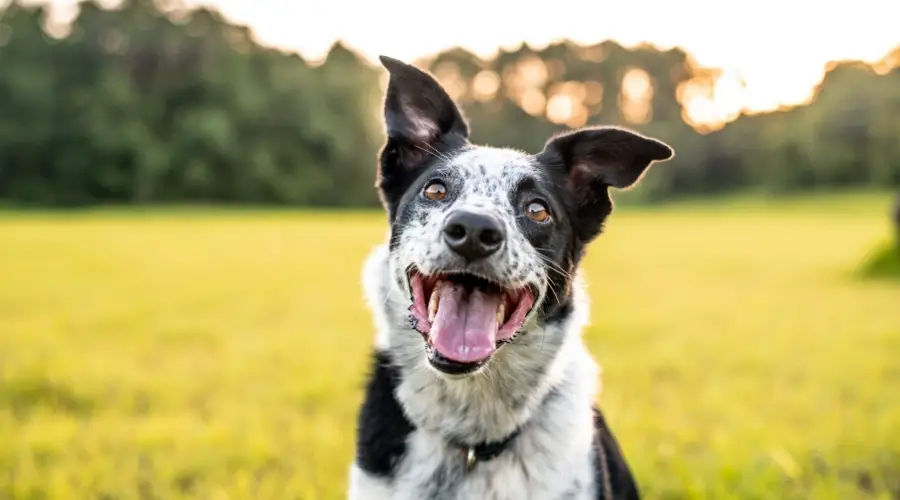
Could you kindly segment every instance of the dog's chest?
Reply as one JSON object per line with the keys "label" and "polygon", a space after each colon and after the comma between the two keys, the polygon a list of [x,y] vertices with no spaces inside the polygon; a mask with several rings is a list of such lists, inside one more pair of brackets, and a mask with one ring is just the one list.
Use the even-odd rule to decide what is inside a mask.
{"label": "dog's chest", "polygon": [[532,435],[524,434],[498,456],[486,461],[477,461],[470,468],[466,450],[448,445],[436,435],[422,431],[416,431],[409,437],[407,452],[398,465],[393,483],[394,494],[390,497],[396,499],[475,500],[579,500],[593,498],[593,481],[588,452],[577,458],[560,456],[556,453],[539,451]]}

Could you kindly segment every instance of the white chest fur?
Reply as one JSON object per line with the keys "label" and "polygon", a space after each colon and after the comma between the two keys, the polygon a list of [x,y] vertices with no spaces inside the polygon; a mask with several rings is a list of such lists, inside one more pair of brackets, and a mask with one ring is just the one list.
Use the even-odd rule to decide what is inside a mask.
{"label": "white chest fur", "polygon": [[[501,454],[488,461],[477,462],[472,470],[467,470],[466,450],[450,444],[439,432],[419,428],[409,435],[405,454],[396,467],[393,479],[374,478],[355,467],[351,476],[350,499],[373,499],[419,500],[424,499],[451,500],[575,500],[596,498],[594,479],[594,459],[591,448],[594,430],[591,406],[597,371],[596,365],[585,354],[570,359],[564,375],[529,417],[521,432]],[[435,416],[441,413],[439,408],[433,408]]]}
{"label": "white chest fur", "polygon": [[[488,461],[478,462],[468,471],[465,450],[447,444],[442,437],[429,431],[417,430],[410,435],[407,444],[407,453],[398,465],[394,477],[389,480],[372,477],[355,467],[351,476],[350,498],[354,500],[419,500],[424,499],[447,500],[584,500],[596,498],[591,445],[592,424],[590,412],[569,410],[568,415],[560,415],[566,405],[561,401],[550,403],[556,407],[518,436],[503,453]],[[562,418],[563,422],[551,422],[552,418]]]}
{"label": "white chest fur", "polygon": [[500,455],[488,461],[476,463],[472,471],[467,471],[466,451],[448,445],[441,437],[426,431],[417,431],[410,436],[408,454],[401,463],[394,481],[392,498],[405,499],[421,499],[426,498],[464,500],[472,499],[513,500],[594,499],[592,460],[590,448],[592,427],[589,411],[580,415],[570,414],[566,420],[574,424],[565,435],[559,435],[560,426],[543,427],[548,422],[535,422],[536,426],[524,432]]}
{"label": "white chest fur", "polygon": [[[498,352],[495,369],[485,375],[463,380],[446,380],[424,365],[420,337],[408,334],[403,307],[390,307],[393,300],[403,305],[403,298],[390,286],[384,248],[374,253],[366,272],[367,297],[373,308],[379,333],[376,345],[391,354],[401,373],[396,396],[415,429],[406,439],[405,452],[396,465],[390,478],[374,477],[355,465],[351,469],[349,496],[351,500],[585,500],[595,498],[593,443],[594,427],[592,405],[598,391],[599,369],[584,347],[580,332],[587,320],[586,298],[578,282],[575,287],[576,307],[568,321],[550,328],[536,330]],[[501,440],[517,427],[522,431],[501,454],[467,471],[466,450],[449,444],[447,434],[478,442]]]}

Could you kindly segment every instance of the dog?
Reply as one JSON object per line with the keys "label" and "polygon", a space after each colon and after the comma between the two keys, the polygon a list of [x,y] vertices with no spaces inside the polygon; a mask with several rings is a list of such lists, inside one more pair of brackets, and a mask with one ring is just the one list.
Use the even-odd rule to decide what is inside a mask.
{"label": "dog", "polygon": [[348,496],[351,500],[638,499],[639,489],[618,443],[595,402],[601,373],[582,341],[581,332],[588,320],[588,300],[577,268],[588,244],[600,233],[613,208],[608,188],[627,188],[637,182],[652,163],[670,159],[675,151],[662,141],[618,127],[586,127],[552,136],[539,154],[471,144],[467,119],[439,83],[428,72],[384,55],[379,59],[390,75],[383,107],[388,140],[381,151],[376,185],[390,225],[385,243],[373,249],[364,266],[363,284],[377,330],[373,360],[357,422],[355,458],[350,468]]}

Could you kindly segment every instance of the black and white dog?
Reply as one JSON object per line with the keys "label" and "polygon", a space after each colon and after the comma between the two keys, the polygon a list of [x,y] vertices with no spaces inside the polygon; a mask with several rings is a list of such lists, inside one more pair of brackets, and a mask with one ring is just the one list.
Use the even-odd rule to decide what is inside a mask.
{"label": "black and white dog", "polygon": [[364,269],[365,290],[377,327],[374,362],[359,415],[356,454],[350,473],[349,499],[637,499],[638,489],[617,443],[593,401],[599,390],[599,370],[583,344],[581,334],[589,309],[577,270],[586,245],[600,233],[613,207],[607,188],[625,188],[635,183],[653,162],[669,159],[674,151],[662,142],[620,128],[587,128],[555,136],[538,155],[470,144],[467,125],[456,104],[430,75],[393,58],[380,58],[390,75],[384,110],[388,139],[381,153],[378,186],[391,223],[387,242],[373,251]]}

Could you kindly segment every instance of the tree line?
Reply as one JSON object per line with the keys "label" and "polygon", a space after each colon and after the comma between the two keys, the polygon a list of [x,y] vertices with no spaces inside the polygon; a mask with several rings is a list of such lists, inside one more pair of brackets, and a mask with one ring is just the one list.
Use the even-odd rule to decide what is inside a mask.
{"label": "tree line", "polygon": [[[59,206],[189,202],[361,206],[377,204],[374,182],[376,158],[384,133],[380,115],[384,71],[337,43],[320,64],[255,43],[248,28],[228,23],[218,12],[144,0],[127,0],[113,10],[88,1],[64,32],[46,27],[44,8],[13,2],[0,13],[0,203]],[[537,151],[556,130],[590,124],[622,124],[658,137],[676,146],[677,158],[644,180],[638,196],[649,201],[759,187],[780,192],[825,187],[900,186],[900,47],[875,66],[848,61],[832,65],[809,105],[742,117],[713,132],[689,123],[683,102],[691,95],[712,93],[718,72],[695,65],[689,55],[680,49],[628,48],[609,41],[587,47],[564,41],[539,50],[524,45],[486,60],[457,48],[417,62],[430,70],[461,104],[472,125],[472,141]]]}

